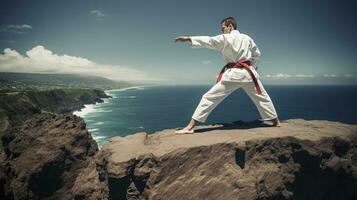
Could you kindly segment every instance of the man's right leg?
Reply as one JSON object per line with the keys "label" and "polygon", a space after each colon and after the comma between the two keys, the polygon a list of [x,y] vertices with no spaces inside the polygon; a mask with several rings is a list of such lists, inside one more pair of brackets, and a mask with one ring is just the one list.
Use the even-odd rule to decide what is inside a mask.
{"label": "man's right leg", "polygon": [[187,133],[193,133],[192,129],[195,127],[197,121],[198,122],[204,123],[209,115],[218,104],[225,98],[234,91],[240,87],[240,84],[235,82],[225,82],[219,81],[221,82],[216,83],[210,90],[203,95],[200,101],[200,102],[192,116],[192,118],[190,122],[180,133]]}
{"label": "man's right leg", "polygon": [[188,125],[184,128],[178,131],[175,132],[180,133],[193,133],[193,129],[196,125],[196,122],[199,122],[204,123],[206,120],[208,116],[219,103],[230,94],[234,91],[240,87],[240,84],[235,82],[230,82],[220,81],[214,85],[211,89],[202,96],[201,100],[192,116],[192,118]]}
{"label": "man's right leg", "polygon": [[193,115],[192,114],[192,119],[193,119],[199,122],[204,123],[208,117],[209,115],[218,104],[229,95],[241,86],[238,83],[234,82],[225,82],[219,81],[221,82],[216,83],[210,90],[203,95],[198,106],[197,107]]}

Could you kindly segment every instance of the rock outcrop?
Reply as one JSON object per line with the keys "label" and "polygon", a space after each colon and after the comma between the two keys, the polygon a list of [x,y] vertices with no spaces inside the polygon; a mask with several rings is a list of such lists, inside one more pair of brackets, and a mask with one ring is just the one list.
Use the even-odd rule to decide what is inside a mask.
{"label": "rock outcrop", "polygon": [[96,89],[58,89],[46,91],[30,91],[22,93],[0,94],[0,199],[71,199],[73,195],[70,192],[75,180],[81,169],[87,167],[89,160],[98,150],[97,144],[86,129],[86,125],[82,118],[70,114],[72,111],[81,109],[86,104],[99,102],[103,102],[103,98],[110,98],[102,90]]}
{"label": "rock outcrop", "polygon": [[91,157],[93,157],[98,150],[97,144],[86,129],[86,125],[82,118],[76,116],[71,114],[57,114],[46,112],[41,112],[25,122],[18,130],[14,129],[5,133],[2,138],[2,142],[4,151],[1,154],[0,177],[0,199],[72,199],[71,189],[80,171],[88,165]]}
{"label": "rock outcrop", "polygon": [[288,120],[284,122],[280,128],[271,127],[257,122],[247,123],[239,122],[230,124],[199,127],[198,133],[190,135],[176,135],[173,129],[166,130],[150,135],[143,133],[139,133],[125,137],[115,137],[105,144],[90,163],[77,177],[72,190],[75,199],[216,199],[240,199],[244,200],[259,199],[355,199],[357,195],[357,125],[348,125],[336,122],[322,121]]}
{"label": "rock outcrop", "polygon": [[110,98],[111,96],[106,95],[103,90],[93,89],[54,89],[56,90],[40,91],[30,91],[22,93],[10,94],[0,94],[0,137],[6,130],[10,130],[13,127],[21,126],[24,121],[41,112],[41,110],[62,114],[71,112],[75,110],[79,110],[84,107],[85,104],[90,104],[103,102],[103,98]]}
{"label": "rock outcrop", "polygon": [[57,113],[67,113],[71,112],[75,110],[79,110],[84,107],[84,104],[89,104],[100,103],[104,102],[102,98],[111,98],[103,90],[95,89],[56,89],[54,90],[44,91],[28,92],[27,95],[33,103],[39,107],[43,110],[49,111]]}
{"label": "rock outcrop", "polygon": [[309,121],[297,119],[284,121],[281,128],[271,127],[261,122],[240,122],[207,126],[200,126],[195,134],[175,134],[175,129],[168,129],[149,135],[143,132],[124,137],[114,137],[99,150],[87,129],[83,119],[70,113],[60,114],[43,111],[41,103],[27,96],[22,100],[24,108],[9,106],[17,111],[10,116],[4,115],[11,123],[1,123],[6,127],[0,137],[0,199],[51,199],[56,200],[113,199],[206,199],[228,199],[256,200],[295,199],[302,200],[311,199],[348,200],[357,199],[357,126],[327,121]]}

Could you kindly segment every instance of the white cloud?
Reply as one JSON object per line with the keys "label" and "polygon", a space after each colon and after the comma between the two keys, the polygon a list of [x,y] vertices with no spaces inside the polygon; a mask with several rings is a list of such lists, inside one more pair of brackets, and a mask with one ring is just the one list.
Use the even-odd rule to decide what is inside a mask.
{"label": "white cloud", "polygon": [[25,24],[21,24],[19,25],[2,25],[1,29],[0,27],[0,32],[10,32],[20,34],[27,33],[25,32],[31,29],[33,29],[31,25]]}
{"label": "white cloud", "polygon": [[98,10],[91,10],[90,13],[92,15],[96,17],[98,18],[96,19],[99,19],[105,17],[105,15],[102,11]]}
{"label": "white cloud", "polygon": [[275,79],[280,79],[297,78],[336,78],[343,77],[352,78],[356,76],[352,74],[337,75],[335,74],[330,74],[316,75],[318,76],[311,74],[287,74],[279,73],[274,75],[270,74],[265,75],[266,78]]}
{"label": "white cloud", "polygon": [[278,73],[280,74],[276,74],[275,77],[280,78],[289,78],[292,76],[290,74],[286,74]]}
{"label": "white cloud", "polygon": [[339,77],[335,74],[324,74],[323,77]]}
{"label": "white cloud", "polygon": [[3,54],[0,54],[0,71],[5,72],[17,72],[40,73],[63,73],[95,75],[104,77],[115,80],[132,81],[153,81],[157,80],[162,81],[162,79],[149,78],[143,71],[127,67],[116,65],[99,64],[85,58],[67,55],[58,55],[42,46],[36,46],[23,55],[16,51],[9,48],[4,49]]}
{"label": "white cloud", "polygon": [[268,78],[284,79],[291,78],[314,78],[315,76],[311,74],[289,74],[277,73],[279,74],[271,75],[269,74],[265,76]]}
{"label": "white cloud", "polygon": [[294,77],[303,78],[314,78],[315,76],[311,74],[297,74],[295,75],[294,76]]}
{"label": "white cloud", "polygon": [[277,73],[279,74],[271,75],[269,74],[265,76],[268,78],[289,78],[292,76],[288,74]]}
{"label": "white cloud", "polygon": [[9,28],[18,29],[32,29],[32,26],[31,25],[23,24],[21,25],[8,25]]}

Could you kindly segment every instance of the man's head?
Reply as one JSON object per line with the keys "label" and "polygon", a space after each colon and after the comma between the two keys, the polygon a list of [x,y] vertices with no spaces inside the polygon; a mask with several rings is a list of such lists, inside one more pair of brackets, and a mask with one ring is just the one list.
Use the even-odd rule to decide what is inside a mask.
{"label": "man's head", "polygon": [[233,30],[236,30],[237,28],[237,24],[234,18],[232,17],[228,17],[224,19],[223,19],[220,24],[221,24],[221,29],[222,33],[229,33]]}

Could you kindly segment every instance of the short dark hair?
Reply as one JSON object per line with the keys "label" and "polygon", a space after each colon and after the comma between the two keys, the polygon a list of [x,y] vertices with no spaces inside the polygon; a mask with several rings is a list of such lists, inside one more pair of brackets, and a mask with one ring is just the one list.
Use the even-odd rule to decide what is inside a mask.
{"label": "short dark hair", "polygon": [[223,23],[227,26],[229,26],[231,23],[233,25],[234,29],[237,29],[237,24],[234,18],[232,17],[228,17],[224,19],[223,19],[220,24],[224,24]]}

